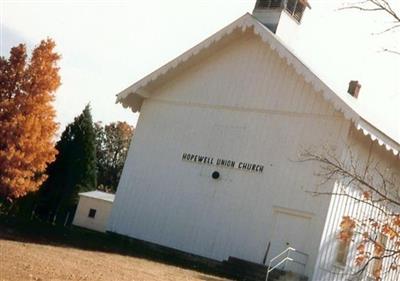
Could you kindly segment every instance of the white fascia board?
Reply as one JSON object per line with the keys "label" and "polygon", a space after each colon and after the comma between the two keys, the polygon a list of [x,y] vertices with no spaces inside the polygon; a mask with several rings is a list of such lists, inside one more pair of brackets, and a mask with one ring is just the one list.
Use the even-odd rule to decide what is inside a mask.
{"label": "white fascia board", "polygon": [[370,136],[372,140],[376,140],[388,150],[392,151],[394,155],[399,155],[400,144],[393,140],[361,117],[355,109],[356,105],[352,99],[347,93],[341,96],[335,92],[325,83],[290,50],[265,26],[249,13],[246,14],[194,47],[145,77],[121,92],[117,96],[117,103],[121,103],[125,107],[130,107],[134,113],[139,111],[144,99],[150,96],[144,89],[149,83],[154,81],[174,69],[182,63],[187,61],[192,57],[213,45],[236,30],[240,30],[244,32],[249,29],[253,30],[254,34],[258,35],[264,43],[265,43],[290,65],[295,69],[296,73],[303,77],[306,82],[311,84],[316,92],[321,93],[325,99],[333,105],[336,110],[342,112],[345,118],[352,121],[357,129],[362,129],[365,134]]}

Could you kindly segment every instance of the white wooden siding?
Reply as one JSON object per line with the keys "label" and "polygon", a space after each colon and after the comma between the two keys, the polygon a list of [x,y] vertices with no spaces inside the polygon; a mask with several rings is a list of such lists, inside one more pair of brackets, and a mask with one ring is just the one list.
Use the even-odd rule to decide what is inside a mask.
{"label": "white wooden siding", "polygon": [[[80,196],[78,206],[74,217],[73,224],[81,227],[90,229],[102,232],[106,232],[107,224],[108,223],[113,203],[108,201],[99,199],[82,196]],[[96,211],[95,217],[93,218],[88,217],[89,211],[91,209],[95,209]]]}
{"label": "white wooden siding", "polygon": [[213,48],[214,52],[201,61],[195,61],[196,65],[184,68],[181,73],[176,73],[174,77],[170,78],[167,83],[149,89],[150,95],[155,99],[178,102],[186,104],[217,106],[246,110],[267,112],[269,111],[295,114],[300,113],[329,117],[333,115],[341,117],[329,103],[325,102],[321,94],[316,94],[311,85],[304,82],[303,78],[295,73],[294,69],[290,66],[256,36],[251,31],[234,41],[226,42],[224,48]]}
{"label": "white wooden siding", "polygon": [[[361,237],[355,237],[355,241],[351,244],[346,267],[340,267],[335,264],[336,251],[337,249],[339,225],[343,217],[348,215],[359,218],[367,215],[370,217],[376,217],[379,215],[369,205],[357,203],[349,198],[334,196],[331,201],[323,235],[320,247],[320,253],[317,261],[313,281],[338,281],[347,280],[357,269],[354,264],[356,253],[356,247],[357,241],[360,241]],[[363,170],[368,160],[378,162],[381,170],[390,173],[400,174],[400,167],[398,159],[391,152],[386,150],[375,142],[373,142],[353,127],[350,131],[347,144],[348,148],[343,152],[348,154],[344,155],[344,159],[349,157],[348,153],[352,153],[354,159],[358,160],[360,170]],[[400,280],[399,272],[383,275],[383,281],[393,281]],[[352,195],[356,197],[360,197],[359,192],[353,191]],[[366,274],[363,280],[370,280]],[[340,185],[336,185],[335,191],[339,189]]]}
{"label": "white wooden siding", "polygon": [[[349,123],[282,60],[253,34],[249,34],[228,44],[211,55],[161,84],[148,90],[152,96],[143,103],[138,124],[119,185],[109,225],[110,231],[149,241],[221,261],[233,256],[256,262],[262,262],[266,247],[273,237],[273,208],[289,208],[300,213],[310,213],[309,224],[300,229],[287,228],[312,241],[320,241],[324,225],[329,199],[320,197],[316,199],[305,192],[314,188],[318,180],[312,176],[317,167],[313,164],[295,162],[303,149],[313,146],[331,145],[340,151],[348,131]],[[181,161],[183,152],[195,153],[239,161],[245,161],[262,164],[266,167],[261,174],[197,164]],[[310,256],[306,273],[311,278],[319,247],[318,243],[309,243],[304,249]],[[215,169],[221,172],[221,180],[213,180],[210,175]],[[279,253],[269,252],[269,259]]]}

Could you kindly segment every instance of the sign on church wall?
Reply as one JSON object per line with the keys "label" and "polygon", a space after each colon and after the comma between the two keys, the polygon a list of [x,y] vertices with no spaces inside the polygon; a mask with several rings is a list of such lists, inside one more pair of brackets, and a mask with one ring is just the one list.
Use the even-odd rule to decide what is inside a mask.
{"label": "sign on church wall", "polygon": [[204,164],[223,167],[236,169],[254,172],[261,173],[263,172],[264,166],[260,164],[246,162],[240,161],[229,160],[227,159],[217,158],[201,155],[189,153],[183,153],[182,156],[182,160],[200,164]]}

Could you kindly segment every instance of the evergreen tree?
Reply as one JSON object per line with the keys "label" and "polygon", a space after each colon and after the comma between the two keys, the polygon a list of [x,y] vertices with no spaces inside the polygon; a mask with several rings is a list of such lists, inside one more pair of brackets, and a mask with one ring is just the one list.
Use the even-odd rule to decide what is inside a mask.
{"label": "evergreen tree", "polygon": [[46,214],[51,221],[57,217],[58,222],[65,222],[67,215],[71,220],[78,201],[78,193],[96,189],[96,160],[95,133],[89,104],[87,105],[81,114],[75,118],[74,122],[68,125],[62,134],[61,138],[56,146],[59,154],[56,160],[48,169],[49,177],[40,195],[40,207],[39,212]]}
{"label": "evergreen tree", "polygon": [[96,189],[97,184],[96,177],[96,151],[95,132],[89,105],[87,105],[80,116],[76,118],[73,124],[72,137],[73,137],[72,144],[73,144],[71,153],[75,156],[72,159],[74,167],[74,176],[76,179],[76,183],[79,187],[79,192],[82,192]]}

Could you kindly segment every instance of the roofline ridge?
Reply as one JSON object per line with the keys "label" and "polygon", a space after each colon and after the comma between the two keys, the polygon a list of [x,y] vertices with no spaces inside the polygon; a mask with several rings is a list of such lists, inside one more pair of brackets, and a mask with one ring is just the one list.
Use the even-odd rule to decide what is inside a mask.
{"label": "roofline ridge", "polygon": [[[262,41],[278,54],[280,58],[284,59],[288,65],[293,67],[297,74],[303,77],[306,82],[311,84],[313,88],[317,93],[321,93],[324,99],[332,104],[336,110],[340,111],[344,115],[345,119],[350,120],[358,130],[363,129],[364,135],[366,131],[373,142],[378,138],[376,135],[382,135],[393,143],[388,145],[387,141],[377,141],[380,145],[384,144],[387,150],[391,150],[395,156],[400,156],[400,143],[394,140],[380,130],[365,119],[337,93],[316,75],[314,71],[295,55],[293,50],[289,48],[255,17],[251,14],[247,12],[245,14],[188,50],[149,74],[140,80],[119,93],[116,102],[122,103],[125,108],[130,106],[123,101],[132,94],[137,94],[142,99],[146,98],[137,91],[144,87],[184,62],[216,43],[224,37],[229,35],[236,29],[241,28],[242,32],[252,27],[255,35],[259,36]],[[371,128],[379,132],[375,134],[370,132],[361,124],[364,122],[368,123]],[[136,108],[131,107],[132,111],[136,112],[140,110],[140,106]]]}

